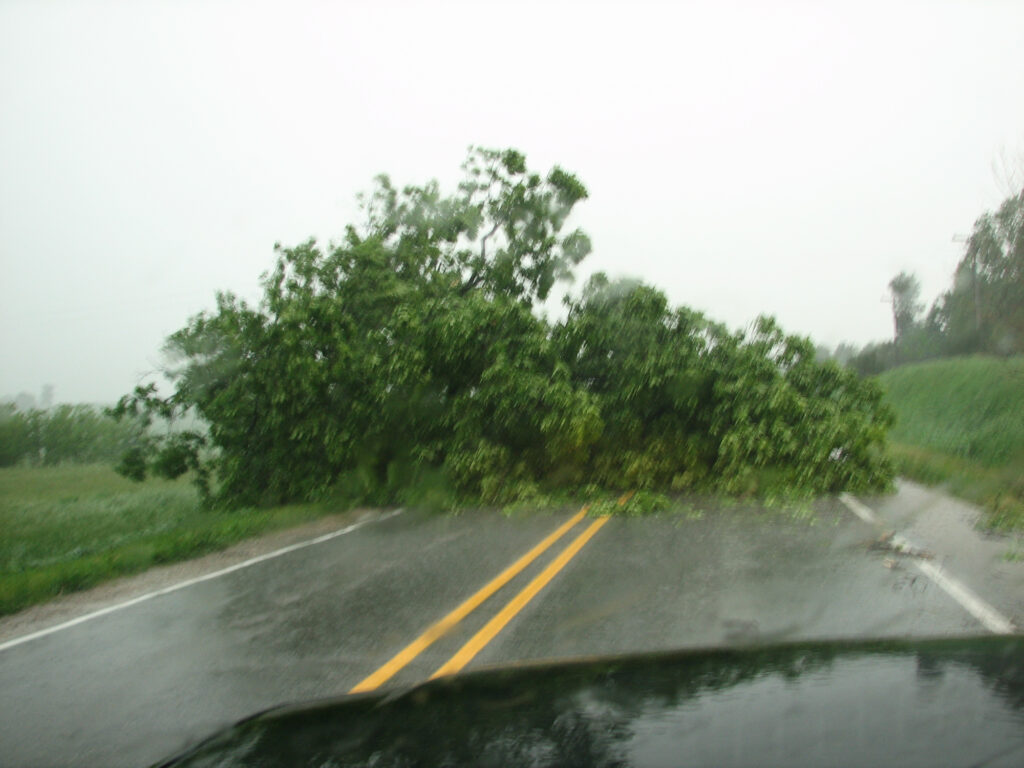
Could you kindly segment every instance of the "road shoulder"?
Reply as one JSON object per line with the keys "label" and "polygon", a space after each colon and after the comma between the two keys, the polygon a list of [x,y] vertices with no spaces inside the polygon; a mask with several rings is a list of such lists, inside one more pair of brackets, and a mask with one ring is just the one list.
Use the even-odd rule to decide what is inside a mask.
{"label": "road shoulder", "polygon": [[931,561],[952,573],[1019,627],[1024,626],[1024,558],[1020,557],[1021,535],[988,533],[981,528],[982,510],[967,502],[911,481],[900,478],[895,495],[863,498],[863,502],[874,511],[883,530],[896,532],[913,546],[929,553]]}
{"label": "road shoulder", "polygon": [[322,517],[297,527],[276,531],[241,541],[223,550],[192,559],[152,568],[142,572],[103,583],[93,588],[58,596],[49,601],[31,606],[17,613],[0,618],[0,643],[33,633],[186,581],[202,577],[289,546],[313,539],[362,521],[380,517],[379,510],[356,509]]}

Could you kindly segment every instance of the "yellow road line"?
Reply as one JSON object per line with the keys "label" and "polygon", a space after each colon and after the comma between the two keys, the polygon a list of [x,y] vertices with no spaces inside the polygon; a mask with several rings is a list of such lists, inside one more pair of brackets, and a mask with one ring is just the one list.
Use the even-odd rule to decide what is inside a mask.
{"label": "yellow road line", "polygon": [[424,650],[450,630],[471,612],[523,570],[583,518],[589,508],[585,505],[580,511],[549,535],[464,602],[427,630],[378,669],[351,689],[350,693],[364,692],[373,690],[388,680],[409,663]]}
{"label": "yellow road line", "polygon": [[464,645],[452,658],[432,675],[431,679],[446,675],[457,673],[477,655],[537,593],[541,591],[554,577],[582,548],[589,540],[608,520],[607,515],[598,518],[581,534],[495,616]]}

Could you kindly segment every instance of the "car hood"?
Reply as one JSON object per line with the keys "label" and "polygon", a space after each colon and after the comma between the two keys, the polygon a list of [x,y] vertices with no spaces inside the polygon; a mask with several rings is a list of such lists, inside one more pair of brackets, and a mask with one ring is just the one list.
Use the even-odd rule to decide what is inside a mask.
{"label": "car hood", "polygon": [[162,766],[668,766],[691,765],[1019,765],[1024,763],[1024,637],[987,637],[970,639],[810,642],[760,647],[686,651],[507,666],[436,680],[410,687],[277,708],[249,717]]}

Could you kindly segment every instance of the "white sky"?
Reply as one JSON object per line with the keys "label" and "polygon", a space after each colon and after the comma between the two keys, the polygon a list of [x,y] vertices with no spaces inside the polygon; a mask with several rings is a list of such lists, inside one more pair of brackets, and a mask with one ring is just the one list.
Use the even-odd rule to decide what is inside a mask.
{"label": "white sky", "polygon": [[664,289],[673,302],[690,304],[737,328],[763,311],[821,343],[866,342],[890,334],[885,284],[901,268],[918,273],[929,301],[946,286],[960,253],[950,239],[1008,194],[992,170],[1001,153],[1020,158],[1024,143],[1024,2],[834,3],[408,3],[16,2],[0,2],[0,396],[54,384],[59,401],[113,401],[158,365],[162,341],[224,288],[255,298],[259,273],[272,266],[272,243],[337,238],[356,216],[354,197],[381,171],[401,184],[436,178],[453,186],[468,145],[517,147],[537,171],[558,164],[578,174],[592,193],[575,220],[592,235],[596,250],[579,271],[638,276]]}

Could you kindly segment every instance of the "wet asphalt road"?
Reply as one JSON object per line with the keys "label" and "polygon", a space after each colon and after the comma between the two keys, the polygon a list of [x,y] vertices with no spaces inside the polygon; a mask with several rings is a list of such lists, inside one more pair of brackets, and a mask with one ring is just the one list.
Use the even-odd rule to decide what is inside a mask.
{"label": "wet asphalt road", "polygon": [[[410,512],[371,522],[347,534],[0,651],[0,764],[16,766],[69,765],[146,765],[177,752],[221,726],[271,705],[346,693],[574,515],[574,510],[510,517],[490,513],[440,516]],[[691,515],[610,519],[470,660],[466,670],[507,662],[701,646],[822,638],[982,634],[985,630],[961,605],[901,559],[867,547],[881,529],[857,518],[837,500],[823,500],[812,523],[780,511],[698,506]],[[1004,559],[1006,545],[974,534],[966,508],[906,483],[895,497],[866,500],[888,524],[932,549],[940,563],[1018,625],[1024,620],[1024,565]],[[587,517],[394,675],[386,685],[404,686],[428,678],[550,565],[592,521]]]}

